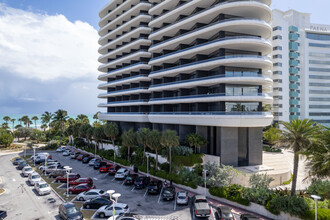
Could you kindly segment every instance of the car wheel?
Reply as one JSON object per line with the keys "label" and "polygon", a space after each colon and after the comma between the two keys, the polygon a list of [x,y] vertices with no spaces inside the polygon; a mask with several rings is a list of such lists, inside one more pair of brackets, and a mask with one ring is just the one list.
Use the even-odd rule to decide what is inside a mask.
{"label": "car wheel", "polygon": [[72,194],[72,191],[69,191],[69,194]]}
{"label": "car wheel", "polygon": [[105,218],[105,214],[104,213],[100,213],[99,215],[101,218]]}
{"label": "car wheel", "polygon": [[81,197],[77,200],[82,201],[84,201],[84,199],[85,198]]}
{"label": "car wheel", "polygon": [[87,209],[90,209],[90,205],[88,203],[86,206]]}

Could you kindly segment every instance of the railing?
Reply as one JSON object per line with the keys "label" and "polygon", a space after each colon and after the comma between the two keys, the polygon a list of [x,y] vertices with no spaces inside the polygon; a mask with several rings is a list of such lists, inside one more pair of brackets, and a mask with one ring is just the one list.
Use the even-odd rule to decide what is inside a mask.
{"label": "railing", "polygon": [[113,84],[119,82],[127,80],[130,80],[135,78],[144,77],[148,77],[148,75],[146,74],[140,74],[138,75],[129,77],[116,80],[111,81],[106,83],[101,84],[97,87],[104,87],[104,86]]}
{"label": "railing", "polygon": [[237,94],[219,93],[214,93],[210,94],[206,94],[192,95],[182,96],[170,97],[156,98],[152,98],[148,101],[158,101],[169,100],[186,99],[202,98],[215,97],[223,97],[228,96],[226,97],[237,96],[254,96],[258,97],[262,96],[267,97],[271,97],[269,94],[265,93],[257,93],[241,94]]}
{"label": "railing", "polygon": [[135,90],[146,89],[147,91],[148,87],[136,87],[138,88],[124,89],[125,90],[110,91],[107,93],[102,93],[98,95],[101,96],[105,96],[107,95],[119,93],[133,91]]}
{"label": "railing", "polygon": [[138,100],[127,100],[119,101],[107,102],[107,104],[114,104],[127,103],[131,103],[142,102],[146,102],[147,104],[148,100],[149,99],[140,99]]}
{"label": "railing", "polygon": [[265,56],[253,55],[232,55],[230,56],[222,56],[211,58],[210,59],[193,62],[182,65],[177,64],[179,65],[172,67],[163,69],[155,71],[150,73],[151,75],[154,74],[161,72],[167,71],[179,68],[181,68],[193,65],[197,65],[203,63],[209,62],[212,61],[228,59],[237,58],[254,58],[261,59],[265,60],[270,61],[269,57]]}
{"label": "railing", "polygon": [[126,114],[133,114],[131,115],[136,114],[146,115],[149,113],[145,112],[109,112],[105,113],[100,113],[103,114],[119,114],[117,115]]}
{"label": "railing", "polygon": [[[169,13],[170,12],[172,12],[174,10],[172,9],[170,10],[169,11],[162,14],[157,15],[152,19],[154,20]],[[192,2],[192,0],[191,0],[189,1],[188,1],[182,4],[178,7],[177,6],[173,9],[176,9],[180,8],[185,5]]]}
{"label": "railing", "polygon": [[[148,50],[144,49],[139,49],[141,50],[138,50],[132,53],[126,54],[128,55],[121,56],[107,63],[100,66],[99,69],[101,69],[105,67],[105,66],[109,66],[110,64],[110,66],[117,62],[119,62],[119,60],[123,60],[128,58],[127,57],[138,54],[138,53],[142,52],[149,53]],[[135,56],[134,58],[136,58]]]}
{"label": "railing", "polygon": [[170,53],[162,55],[158,57],[153,58],[151,61],[163,58],[164,57],[169,56],[186,51],[191,50],[196,48],[201,47],[218,42],[229,40],[242,39],[254,39],[263,40],[269,43],[270,43],[270,41],[259,37],[247,36],[241,36],[239,37],[228,37],[219,39],[204,43],[200,44],[190,47],[180,50]]}
{"label": "railing", "polygon": [[163,115],[256,115],[269,116],[273,114],[270,112],[226,112],[216,111],[214,112],[210,111],[208,112],[151,112],[148,114],[154,115],[158,115],[156,114]]}

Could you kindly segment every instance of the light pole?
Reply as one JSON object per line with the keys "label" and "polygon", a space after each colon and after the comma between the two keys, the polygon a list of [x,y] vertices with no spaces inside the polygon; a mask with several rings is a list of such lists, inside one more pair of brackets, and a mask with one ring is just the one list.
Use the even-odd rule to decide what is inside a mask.
{"label": "light pole", "polygon": [[72,169],[70,166],[64,166],[65,171],[66,169],[67,181],[67,197],[69,197],[69,174]]}
{"label": "light pole", "polygon": [[206,185],[206,181],[207,183],[206,178],[206,174],[208,170],[207,169],[203,169],[204,175],[205,191],[205,197],[206,195],[207,190]]}
{"label": "light pole", "polygon": [[147,177],[149,177],[149,156],[150,156],[147,152],[146,157],[147,155]]}
{"label": "light pole", "polygon": [[[107,193],[109,194],[110,198],[110,199],[112,202],[113,211],[112,215],[112,219],[114,219],[115,213],[115,205],[118,201],[118,198],[122,195],[119,193],[115,193],[115,190],[108,190]],[[109,219],[111,219],[110,217]]]}
{"label": "light pole", "polygon": [[33,146],[34,156],[34,160],[33,158],[34,164],[34,168],[35,166],[35,159],[36,161],[35,152],[36,148],[37,147]]}
{"label": "light pole", "polygon": [[312,195],[310,196],[314,199],[315,203],[315,220],[317,220],[317,200],[320,200],[321,198],[321,197],[316,195]]}

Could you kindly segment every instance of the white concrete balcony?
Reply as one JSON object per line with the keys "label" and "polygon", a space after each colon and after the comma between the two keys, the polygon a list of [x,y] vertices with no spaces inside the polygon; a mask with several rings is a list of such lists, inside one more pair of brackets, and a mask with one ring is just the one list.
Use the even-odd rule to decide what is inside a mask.
{"label": "white concrete balcony", "polygon": [[107,78],[110,77],[114,77],[118,75],[122,75],[124,73],[129,73],[133,71],[136,71],[142,69],[150,69],[151,67],[150,65],[140,62],[135,64],[134,64],[121,68],[111,71],[105,74],[101,74],[98,78],[98,80],[105,81],[107,81]]}
{"label": "white concrete balcony", "polygon": [[149,122],[148,115],[144,113],[132,112],[125,112],[121,113],[102,113],[98,114],[98,118],[101,120],[108,121],[115,121],[134,122]]}
{"label": "white concrete balcony", "polygon": [[142,57],[148,58],[151,57],[151,53],[147,52],[144,50],[140,50],[136,52],[135,52],[117,59],[114,60],[110,62],[103,65],[99,66],[98,70],[102,72],[107,72],[107,69],[110,68],[116,68],[116,65],[120,65],[124,63],[128,63],[133,60],[137,60]]}
{"label": "white concrete balcony", "polygon": [[150,92],[147,87],[142,88],[138,87],[138,88],[127,89],[116,91],[106,93],[102,93],[98,95],[98,98],[104,98],[120,96],[125,95],[137,94],[144,93],[150,93]]}
{"label": "white concrete balcony", "polygon": [[197,70],[210,70],[220,66],[232,66],[246,68],[270,69],[271,69],[273,64],[269,58],[264,56],[244,55],[234,55],[232,56],[224,56],[211,58],[206,60],[198,61],[186,64],[159,70],[158,71],[154,71],[150,73],[149,77],[154,78],[160,78],[165,76],[169,77],[178,75],[180,73],[189,73],[193,72]]}
{"label": "white concrete balcony", "polygon": [[123,3],[124,0],[113,0],[111,1],[102,9],[101,10],[99,13],[99,17],[102,19],[104,17],[117,7],[117,4],[119,4],[119,5]]}
{"label": "white concrete balcony", "polygon": [[136,82],[145,81],[150,81],[150,78],[148,76],[144,75],[136,75],[138,76],[134,76],[121,79],[116,80],[106,83],[100,84],[98,87],[98,89],[107,89],[108,87],[112,87],[119,86],[124,84],[128,84]]}
{"label": "white concrete balcony", "polygon": [[151,59],[149,63],[151,65],[160,65],[163,63],[175,63],[177,60],[186,58],[187,60],[197,54],[204,54],[206,55],[211,54],[221,48],[230,49],[242,50],[247,51],[257,51],[262,53],[262,55],[271,53],[272,49],[272,45],[270,41],[261,38],[255,37],[251,37],[245,36],[247,37],[232,37],[219,39],[204,43],[167,54]]}

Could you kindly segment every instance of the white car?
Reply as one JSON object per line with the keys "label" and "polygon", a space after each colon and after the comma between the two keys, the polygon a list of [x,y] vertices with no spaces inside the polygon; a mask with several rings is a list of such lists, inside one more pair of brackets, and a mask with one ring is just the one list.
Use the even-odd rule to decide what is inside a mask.
{"label": "white car", "polygon": [[24,177],[28,177],[30,173],[33,173],[34,171],[31,166],[26,166],[22,169],[22,173]]}
{"label": "white car", "polygon": [[81,193],[76,196],[77,200],[82,201],[87,201],[87,200],[102,196],[108,197],[109,195],[104,191],[100,189],[91,189],[91,190],[84,192]]}
{"label": "white car", "polygon": [[48,163],[46,167],[45,165],[39,167],[39,170],[43,171],[47,169],[53,168],[58,166],[59,163],[57,162],[53,162],[49,164]]}
{"label": "white car", "polygon": [[94,164],[97,159],[98,158],[94,158],[89,161],[89,166],[94,166]]}
{"label": "white car", "polygon": [[56,151],[57,152],[62,152],[66,149],[63,147],[58,147]]}
{"label": "white car", "polygon": [[64,156],[69,156],[71,152],[70,150],[66,150],[61,154]]}
{"label": "white car", "polygon": [[37,182],[40,182],[42,180],[39,174],[35,172],[31,173],[30,172],[28,179],[29,183],[31,184],[29,185],[33,185]]}
{"label": "white car", "polygon": [[44,159],[49,158],[50,154],[46,152],[47,153],[39,153],[35,154],[35,156],[34,155],[29,158],[31,159],[29,160],[34,161],[35,158],[38,159]]}
{"label": "white car", "polygon": [[43,181],[42,181],[35,183],[34,187],[36,191],[37,191],[39,195],[44,195],[49,194],[51,193],[51,189],[47,182]]}
{"label": "white car", "polygon": [[[96,215],[100,216],[102,218],[109,217],[113,215],[113,206],[111,205],[101,206],[96,212]],[[123,203],[117,203],[114,205],[115,211],[115,215],[120,215],[125,214],[130,212],[128,205]]]}
{"label": "white car", "polygon": [[127,177],[129,173],[129,170],[125,169],[126,168],[122,168],[118,170],[115,175],[115,179],[123,179]]}
{"label": "white car", "polygon": [[176,203],[179,205],[187,205],[189,200],[188,193],[185,191],[180,191],[176,193]]}

